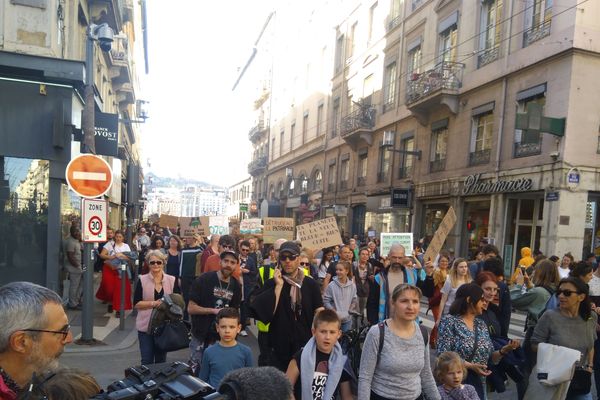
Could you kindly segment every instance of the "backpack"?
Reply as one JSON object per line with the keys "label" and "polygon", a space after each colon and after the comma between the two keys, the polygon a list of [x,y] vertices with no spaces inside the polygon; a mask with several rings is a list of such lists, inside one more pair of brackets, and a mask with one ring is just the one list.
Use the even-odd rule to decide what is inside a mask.
{"label": "backpack", "polygon": [[[378,349],[376,365],[378,365],[380,359],[384,344],[385,328],[385,323],[381,321],[378,325],[379,329],[379,345]],[[426,326],[425,328],[422,324],[418,324],[420,330],[423,337],[425,347],[429,346],[428,345],[429,332],[428,332]]]}
{"label": "backpack", "polygon": [[558,297],[555,292],[544,286],[542,286],[550,295],[550,296],[545,305],[543,310],[538,314],[537,318],[538,322],[539,320],[544,313],[548,310],[558,309],[559,307],[559,301]]}

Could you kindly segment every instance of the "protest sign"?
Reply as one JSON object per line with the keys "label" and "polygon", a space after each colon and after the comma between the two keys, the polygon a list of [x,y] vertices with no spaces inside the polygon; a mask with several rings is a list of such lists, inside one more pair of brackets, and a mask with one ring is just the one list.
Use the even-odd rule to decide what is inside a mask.
{"label": "protest sign", "polygon": [[337,223],[334,217],[318,220],[310,223],[297,226],[297,237],[301,242],[303,247],[313,249],[317,249],[334,246],[342,244],[342,241]]}
{"label": "protest sign", "polygon": [[196,234],[202,236],[208,236],[208,217],[179,217],[180,229],[180,233],[182,238],[192,237]]}
{"label": "protest sign", "polygon": [[424,256],[424,261],[434,261],[437,256],[442,248],[448,234],[455,224],[457,219],[454,209],[450,207],[443,219],[440,225],[436,231],[431,241],[428,246]]}
{"label": "protest sign", "polygon": [[264,219],[263,235],[263,239],[264,243],[271,244],[275,242],[278,239],[282,238],[288,240],[294,240],[294,218],[280,218],[268,217]]}
{"label": "protest sign", "polygon": [[209,231],[210,235],[214,234],[221,235],[229,234],[229,221],[227,216],[209,216]]}
{"label": "protest sign", "polygon": [[161,214],[159,220],[159,224],[161,227],[176,228],[179,221],[179,217],[166,214]]}
{"label": "protest sign", "polygon": [[402,245],[405,249],[405,255],[409,256],[412,255],[413,245],[413,234],[409,232],[410,233],[381,233],[380,238],[381,243],[380,250],[380,255],[387,257],[387,256],[392,245],[396,243]]}
{"label": "protest sign", "polygon": [[259,218],[252,218],[248,219],[245,219],[240,222],[240,234],[260,234],[262,231],[261,219]]}

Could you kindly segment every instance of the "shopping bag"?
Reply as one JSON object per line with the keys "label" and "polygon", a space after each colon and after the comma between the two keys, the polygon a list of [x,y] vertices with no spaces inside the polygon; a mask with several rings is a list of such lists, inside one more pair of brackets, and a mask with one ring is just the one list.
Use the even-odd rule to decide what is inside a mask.
{"label": "shopping bag", "polygon": [[543,343],[539,343],[537,353],[537,378],[542,385],[552,386],[566,382],[572,379],[575,367],[575,363],[581,359],[581,352],[566,347]]}

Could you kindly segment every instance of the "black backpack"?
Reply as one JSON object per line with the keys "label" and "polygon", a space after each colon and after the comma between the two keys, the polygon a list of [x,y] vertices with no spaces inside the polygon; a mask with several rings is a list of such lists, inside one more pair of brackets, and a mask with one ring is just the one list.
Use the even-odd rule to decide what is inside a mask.
{"label": "black backpack", "polygon": [[[385,322],[381,322],[378,324],[380,336],[379,337],[379,345],[378,349],[376,365],[378,364],[380,359],[384,344],[385,328]],[[422,324],[418,324],[422,334],[424,342],[425,347],[429,346],[428,345],[428,341],[429,333],[426,328]]]}

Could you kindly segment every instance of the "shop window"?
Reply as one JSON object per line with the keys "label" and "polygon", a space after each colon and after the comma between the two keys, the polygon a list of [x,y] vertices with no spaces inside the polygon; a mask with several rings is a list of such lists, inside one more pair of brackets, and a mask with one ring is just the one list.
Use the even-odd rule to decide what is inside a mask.
{"label": "shop window", "polygon": [[466,219],[463,228],[463,232],[466,232],[468,240],[466,252],[460,252],[463,254],[468,255],[473,258],[481,247],[488,242],[488,230],[490,207],[490,201],[482,201],[478,202],[465,202],[465,213]]}
{"label": "shop window", "polygon": [[505,247],[502,252],[505,257],[511,257],[510,264],[513,268],[520,255],[520,249],[523,247],[529,247],[534,251],[540,249],[540,242],[543,223],[543,212],[544,200],[542,196],[535,198],[527,198],[509,199],[508,203],[507,218],[508,218],[505,236]]}
{"label": "shop window", "polygon": [[[526,142],[522,142],[524,132],[519,129],[515,129],[514,157],[516,158],[542,154],[541,153],[542,145],[542,135],[538,132],[533,139]],[[520,96],[517,96],[518,101],[517,106],[517,113],[525,113],[529,104],[534,103],[539,104],[542,109],[542,115],[544,115],[544,111],[546,99],[545,94],[546,84],[527,90],[520,93],[528,93],[529,90],[531,93],[540,92],[528,97],[519,99]],[[528,133],[528,135],[533,135],[532,133]]]}
{"label": "shop window", "polygon": [[[45,282],[48,217],[49,161],[0,156],[0,244],[0,269],[6,272],[0,275],[0,285],[13,281],[29,281],[41,284]],[[67,200],[63,206],[64,215],[68,213],[68,209],[73,203]],[[79,218],[73,221],[79,223]],[[78,216],[79,208],[76,212]],[[69,223],[67,229],[71,227]]]}
{"label": "shop window", "polygon": [[477,115],[472,118],[472,129],[470,150],[469,159],[469,165],[489,164],[491,152],[491,144],[494,125],[494,115],[492,111]]}
{"label": "shop window", "polygon": [[424,221],[425,225],[423,231],[426,237],[431,239],[441,223],[448,209],[448,205],[444,204],[433,204],[429,205],[425,205],[425,217]]}

